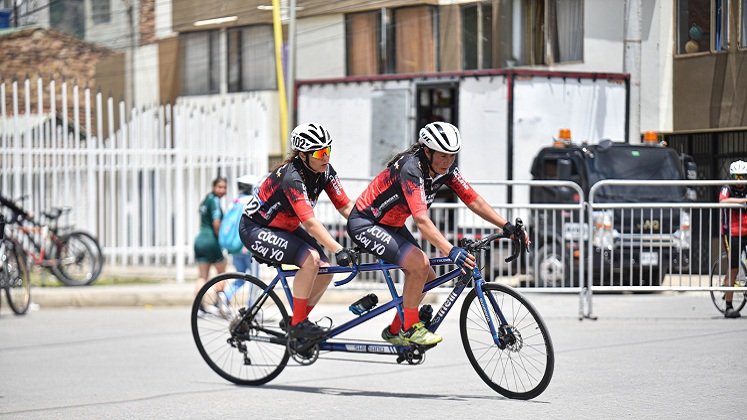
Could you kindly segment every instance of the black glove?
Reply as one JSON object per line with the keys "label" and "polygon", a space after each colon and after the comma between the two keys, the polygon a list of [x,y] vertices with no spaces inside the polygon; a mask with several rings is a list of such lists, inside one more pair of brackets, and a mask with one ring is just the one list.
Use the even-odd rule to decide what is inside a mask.
{"label": "black glove", "polygon": [[502,227],[503,232],[506,237],[508,237],[516,233],[516,229],[514,225],[512,223],[508,222]]}
{"label": "black glove", "polygon": [[336,261],[339,266],[350,266],[353,260],[354,253],[351,249],[343,248],[336,252],[335,257]]}
{"label": "black glove", "polygon": [[466,249],[454,246],[449,252],[448,257],[459,267],[463,267],[468,255],[469,255]]}

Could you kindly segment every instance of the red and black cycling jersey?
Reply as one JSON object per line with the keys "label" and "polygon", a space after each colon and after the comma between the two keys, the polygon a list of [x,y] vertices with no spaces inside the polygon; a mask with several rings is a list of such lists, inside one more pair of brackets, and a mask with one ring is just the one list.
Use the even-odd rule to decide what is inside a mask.
{"label": "red and black cycling jersey", "polygon": [[344,207],[350,201],[343,189],[335,170],[329,164],[325,173],[316,173],[306,167],[298,156],[290,162],[270,173],[260,186],[253,199],[245,206],[244,213],[254,222],[262,226],[276,227],[288,231],[295,231],[300,224],[314,216],[313,208],[316,204],[320,194],[324,189],[337,209]]}
{"label": "red and black cycling jersey", "polygon": [[430,179],[425,152],[421,149],[415,152],[405,154],[393,164],[378,174],[356,201],[356,208],[362,216],[387,226],[398,227],[403,226],[407,218],[411,215],[417,216],[427,211],[434,199],[437,191],[443,184],[454,191],[465,204],[469,204],[478,198],[478,194],[463,177],[456,164],[452,165],[446,173]]}
{"label": "red and black cycling jersey", "polygon": [[[735,208],[731,209],[723,209],[723,215],[722,232],[727,233],[731,236],[747,236],[747,209]],[[722,201],[728,198],[743,198],[747,197],[747,188],[739,189],[732,185],[726,185],[721,188],[719,196],[719,201]]]}

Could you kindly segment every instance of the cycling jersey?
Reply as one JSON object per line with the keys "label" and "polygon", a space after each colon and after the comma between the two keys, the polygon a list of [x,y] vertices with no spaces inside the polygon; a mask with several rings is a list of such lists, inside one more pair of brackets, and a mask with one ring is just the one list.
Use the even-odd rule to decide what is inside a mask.
{"label": "cycling jersey", "polygon": [[313,208],[316,204],[321,191],[325,191],[337,209],[344,207],[350,201],[343,189],[335,170],[329,164],[325,173],[316,173],[305,166],[300,157],[296,157],[286,164],[273,171],[262,183],[251,201],[245,206],[244,213],[252,221],[261,226],[278,228],[291,232],[295,231],[301,223],[313,217]]}
{"label": "cycling jersey", "polygon": [[[728,233],[731,236],[747,236],[747,209],[737,208],[732,209],[724,209],[723,218],[722,232]],[[733,185],[726,185],[721,188],[719,199],[720,202],[728,198],[743,198],[747,197],[747,188],[738,189]]]}
{"label": "cycling jersey", "polygon": [[426,212],[433,202],[437,191],[443,184],[452,189],[464,203],[469,205],[479,196],[461,174],[456,164],[452,165],[445,174],[430,178],[425,152],[421,150],[403,155],[399,160],[379,173],[358,199],[356,203],[356,208],[361,216],[375,221],[380,224],[395,227],[402,227],[409,215],[418,216]]}

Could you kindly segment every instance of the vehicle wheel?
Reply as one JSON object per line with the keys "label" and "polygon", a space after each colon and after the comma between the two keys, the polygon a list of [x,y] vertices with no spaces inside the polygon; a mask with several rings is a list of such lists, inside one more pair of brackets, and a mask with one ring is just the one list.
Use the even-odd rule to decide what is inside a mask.
{"label": "vehicle wheel", "polygon": [[507,286],[491,282],[482,286],[491,311],[490,316],[494,321],[500,319],[498,314],[499,310],[508,324],[495,326],[500,336],[509,341],[502,349],[492,339],[490,329],[475,289],[469,292],[464,301],[460,317],[460,327],[462,342],[469,361],[482,380],[495,391],[508,398],[517,399],[531,399],[541,394],[549,384],[554,371],[554,352],[552,342],[544,322],[536,310],[521,294]]}
{"label": "vehicle wheel", "polygon": [[[722,253],[721,257],[714,262],[711,268],[710,279],[710,287],[719,287],[726,284],[726,277],[729,272],[729,265],[728,254]],[[723,314],[725,311],[725,291],[711,291],[710,294],[712,301],[717,310]],[[732,297],[732,304],[735,310],[741,311],[747,302],[747,291],[742,293],[734,291]],[[739,273],[735,282],[735,286],[747,287],[743,273]]]}
{"label": "vehicle wheel", "polygon": [[99,278],[103,264],[103,255],[97,242],[88,234],[81,232],[73,232],[60,237],[55,246],[53,258],[57,259],[57,264],[52,267],[52,271],[55,276],[66,285],[71,286],[80,286],[89,285]]}
{"label": "vehicle wheel", "polygon": [[263,294],[267,286],[261,281],[251,276],[239,273],[231,273],[218,276],[210,280],[200,289],[193,303],[191,314],[191,325],[193,338],[201,355],[211,369],[227,380],[240,385],[260,385],[268,382],[280,374],[287,364],[290,356],[286,346],[286,335],[280,326],[289,324],[289,318],[285,306],[273,290]]}
{"label": "vehicle wheel", "polygon": [[562,287],[566,282],[566,266],[563,261],[562,256],[563,249],[561,244],[555,243],[543,245],[534,256],[537,258],[536,265],[536,279],[535,283],[537,287]]}
{"label": "vehicle wheel", "polygon": [[25,254],[19,245],[11,241],[6,241],[6,246],[4,255],[0,257],[2,259],[2,267],[4,279],[8,282],[5,290],[7,299],[10,307],[15,314],[21,315],[27,312],[31,301],[30,280]]}

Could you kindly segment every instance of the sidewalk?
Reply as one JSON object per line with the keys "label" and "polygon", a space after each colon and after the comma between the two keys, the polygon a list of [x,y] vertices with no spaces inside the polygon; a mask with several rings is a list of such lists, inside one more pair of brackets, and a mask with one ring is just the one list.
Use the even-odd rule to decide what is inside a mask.
{"label": "sidewalk", "polygon": [[[150,267],[146,268],[124,267],[106,267],[103,276],[123,279],[123,285],[96,285],[77,287],[33,287],[31,291],[31,301],[42,309],[53,307],[105,307],[130,306],[149,307],[192,306],[194,296],[195,270],[187,270],[187,277],[182,284],[175,281],[175,270],[171,267]],[[342,288],[336,288],[331,284],[320,303],[350,304],[371,291],[376,292],[380,299],[388,300],[390,296],[384,284],[377,285],[375,289],[364,289],[362,285],[357,287],[352,283]],[[439,300],[438,293],[430,293],[423,302],[432,303]],[[127,282],[127,279],[146,279],[154,283],[132,284]]]}

